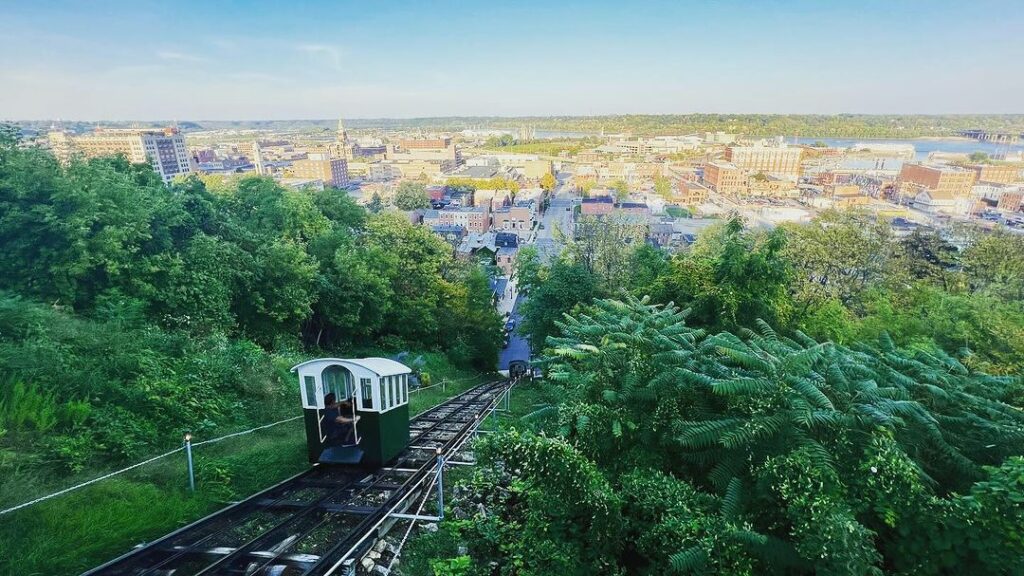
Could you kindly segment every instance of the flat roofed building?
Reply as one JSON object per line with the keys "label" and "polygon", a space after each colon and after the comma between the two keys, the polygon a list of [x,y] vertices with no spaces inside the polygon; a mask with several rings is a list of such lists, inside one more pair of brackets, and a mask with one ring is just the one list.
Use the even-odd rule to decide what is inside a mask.
{"label": "flat roofed building", "polygon": [[975,172],[976,181],[1003,184],[1011,184],[1017,182],[1020,177],[1021,166],[1013,165],[979,164],[975,164],[968,167]]}
{"label": "flat roofed building", "polygon": [[735,194],[744,192],[746,189],[747,180],[743,171],[734,164],[726,162],[710,162],[705,165],[703,174],[704,181],[709,187],[717,192],[724,194]]}
{"label": "flat roofed building", "polygon": [[[399,140],[395,145],[389,145],[386,154],[386,159],[395,163],[402,171],[403,177],[410,177],[409,173],[418,170],[429,177],[453,172],[463,165],[462,155],[456,144],[449,138],[439,138],[437,139],[407,139]],[[410,169],[406,171],[406,165],[413,165]]]}
{"label": "flat roofed building", "polygon": [[320,179],[327,187],[342,188],[349,184],[347,162],[344,158],[331,158],[328,154],[314,153],[309,155],[306,159],[295,161],[292,165],[292,171],[295,178],[314,179]]}
{"label": "flat roofed building", "polygon": [[911,191],[917,192],[916,188],[922,188],[931,193],[929,197],[933,199],[958,198],[964,198],[970,195],[976,176],[975,171],[954,166],[921,164],[917,163],[903,163],[897,179],[898,190],[905,194]]}
{"label": "flat roofed building", "polygon": [[184,137],[177,128],[169,127],[161,129],[148,128],[144,129],[119,129],[97,128],[93,135],[73,136],[61,131],[51,132],[49,137],[52,149],[56,157],[63,162],[67,162],[72,156],[79,155],[89,158],[122,154],[132,163],[149,163],[165,182],[170,182],[174,177],[187,175],[195,171],[194,161],[186,149]]}
{"label": "flat roofed building", "polygon": [[696,205],[704,203],[707,199],[708,188],[694,182],[677,181],[673,183],[673,190],[672,201],[685,205]]}
{"label": "flat roofed building", "polygon": [[591,196],[593,197],[583,198],[581,204],[581,215],[587,215],[596,216],[610,214],[614,209],[614,199],[610,196]]}
{"label": "flat roofed building", "polygon": [[452,143],[451,138],[447,137],[442,138],[424,139],[402,139],[398,141],[398,146],[403,149],[409,150],[414,149],[441,149],[448,148]]}
{"label": "flat roofed building", "polygon": [[743,170],[769,173],[788,174],[798,174],[800,170],[800,163],[802,152],[800,148],[781,145],[771,146],[758,145],[754,146],[728,146],[725,151],[725,159]]}

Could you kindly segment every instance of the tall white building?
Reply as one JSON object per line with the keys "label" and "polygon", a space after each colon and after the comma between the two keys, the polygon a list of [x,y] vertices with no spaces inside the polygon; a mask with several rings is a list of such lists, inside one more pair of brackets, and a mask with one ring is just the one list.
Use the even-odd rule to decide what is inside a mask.
{"label": "tall white building", "polygon": [[62,131],[50,132],[49,138],[53,152],[61,161],[66,162],[73,156],[93,157],[122,154],[132,163],[149,163],[165,182],[170,182],[174,177],[186,175],[194,172],[196,168],[193,161],[186,148],[184,136],[176,128],[169,127],[162,129],[112,129],[98,128],[92,135],[72,136]]}
{"label": "tall white building", "polygon": [[253,160],[256,174],[260,176],[266,175],[265,167],[261,149],[258,141],[254,141],[252,146],[253,154]]}

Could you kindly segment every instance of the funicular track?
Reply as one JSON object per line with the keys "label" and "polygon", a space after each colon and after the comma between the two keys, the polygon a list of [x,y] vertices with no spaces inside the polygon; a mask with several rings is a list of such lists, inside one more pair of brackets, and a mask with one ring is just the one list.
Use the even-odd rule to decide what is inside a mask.
{"label": "funicular track", "polygon": [[374,470],[319,465],[87,572],[82,576],[209,576],[284,576],[345,574],[356,559],[372,546],[381,528],[391,514],[403,511],[436,472],[438,458],[454,453],[468,441],[488,411],[495,406],[510,383],[501,380],[477,386],[410,419],[410,445],[388,466]]}

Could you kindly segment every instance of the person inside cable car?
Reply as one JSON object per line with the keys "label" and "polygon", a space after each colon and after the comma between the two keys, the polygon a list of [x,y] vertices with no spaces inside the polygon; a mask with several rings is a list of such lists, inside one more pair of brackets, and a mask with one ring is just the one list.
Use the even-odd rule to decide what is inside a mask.
{"label": "person inside cable car", "polygon": [[354,406],[349,398],[337,403],[335,393],[329,393],[324,398],[325,409],[324,414],[324,420],[327,438],[342,445],[356,445],[355,430],[355,422],[359,421],[359,416],[355,415]]}

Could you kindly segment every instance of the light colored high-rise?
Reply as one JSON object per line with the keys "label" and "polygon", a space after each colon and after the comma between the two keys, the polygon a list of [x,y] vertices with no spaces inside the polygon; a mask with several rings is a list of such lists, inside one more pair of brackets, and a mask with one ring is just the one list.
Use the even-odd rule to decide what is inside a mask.
{"label": "light colored high-rise", "polygon": [[735,146],[728,146],[725,151],[725,160],[734,164],[742,170],[779,174],[796,175],[800,172],[801,148],[788,147],[783,144],[773,145]]}
{"label": "light colored high-rise", "polygon": [[262,154],[262,151],[258,141],[254,141],[252,146],[254,167],[257,175],[261,176],[266,175],[266,170]]}
{"label": "light colored high-rise", "polygon": [[50,132],[49,136],[52,152],[63,162],[68,162],[72,156],[80,155],[88,158],[111,155],[122,154],[132,163],[149,163],[165,182],[169,182],[177,176],[182,176],[195,172],[194,162],[186,149],[184,137],[177,128],[168,127],[161,129],[119,129],[97,128],[93,134],[80,136],[73,136],[61,131]]}

